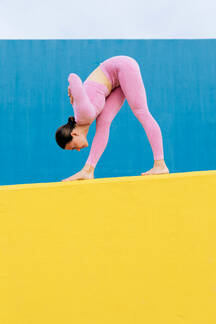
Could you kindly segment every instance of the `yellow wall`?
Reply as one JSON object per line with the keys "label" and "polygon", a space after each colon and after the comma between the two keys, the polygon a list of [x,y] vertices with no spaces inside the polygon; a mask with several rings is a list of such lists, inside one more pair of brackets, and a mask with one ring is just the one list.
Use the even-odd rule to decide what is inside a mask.
{"label": "yellow wall", "polygon": [[154,176],[100,179],[60,183],[0,186],[0,324],[132,324],[216,324],[216,171],[197,172]]}

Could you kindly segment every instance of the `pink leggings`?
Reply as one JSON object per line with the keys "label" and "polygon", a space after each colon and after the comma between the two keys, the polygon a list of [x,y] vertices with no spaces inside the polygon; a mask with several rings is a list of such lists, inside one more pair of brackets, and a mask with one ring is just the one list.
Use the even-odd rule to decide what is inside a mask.
{"label": "pink leggings", "polygon": [[86,162],[87,163],[95,167],[107,145],[109,136],[110,126],[114,118],[123,105],[126,99],[134,114],[143,126],[152,149],[154,160],[159,160],[164,159],[162,136],[160,128],[158,124],[149,111],[147,101],[146,94],[138,63],[132,58],[123,60],[121,56],[115,60],[115,72],[119,86],[113,89],[110,94],[106,97],[107,87],[101,84],[97,84],[95,81],[86,80],[83,86],[81,79],[74,73],[70,74],[69,81],[72,94],[74,98],[74,105],[75,119],[79,124],[91,122],[96,118],[96,131],[88,158]]}

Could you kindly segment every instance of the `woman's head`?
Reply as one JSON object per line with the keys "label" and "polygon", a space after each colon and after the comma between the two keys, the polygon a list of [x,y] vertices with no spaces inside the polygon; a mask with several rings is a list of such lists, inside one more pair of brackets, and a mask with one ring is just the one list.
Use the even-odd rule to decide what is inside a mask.
{"label": "woman's head", "polygon": [[75,118],[71,115],[68,119],[68,123],[58,128],[55,134],[55,138],[58,145],[62,148],[67,150],[71,150],[75,149],[79,151],[83,148],[88,146],[88,144],[87,140],[85,136],[80,129],[80,128],[76,123]]}

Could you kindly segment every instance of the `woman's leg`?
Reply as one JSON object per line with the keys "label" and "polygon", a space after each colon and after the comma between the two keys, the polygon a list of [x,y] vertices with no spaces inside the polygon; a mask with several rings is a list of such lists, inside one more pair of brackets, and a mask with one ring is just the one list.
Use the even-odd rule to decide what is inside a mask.
{"label": "woman's leg", "polygon": [[121,57],[121,61],[118,67],[118,77],[120,85],[125,96],[134,114],[142,125],[145,131],[151,146],[155,162],[153,166],[157,169],[152,169],[145,174],[152,173],[158,173],[158,168],[161,169],[167,173],[168,170],[164,162],[164,157],[162,136],[160,128],[158,124],[151,114],[148,108],[146,94],[139,66],[137,62],[132,58],[126,58],[122,60]]}
{"label": "woman's leg", "polygon": [[95,168],[97,163],[105,149],[107,145],[109,136],[110,126],[114,118],[124,103],[125,99],[124,93],[123,93],[121,88],[117,86],[110,94],[107,98],[103,109],[96,119],[96,132],[92,144],[88,159],[87,158],[86,164],[93,166]]}

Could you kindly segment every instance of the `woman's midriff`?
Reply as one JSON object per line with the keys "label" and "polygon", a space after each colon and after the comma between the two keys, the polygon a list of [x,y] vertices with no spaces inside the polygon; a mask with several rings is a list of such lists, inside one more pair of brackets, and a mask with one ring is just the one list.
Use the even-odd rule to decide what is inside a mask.
{"label": "woman's midriff", "polygon": [[97,67],[88,77],[86,80],[90,80],[100,83],[104,85],[108,88],[109,94],[112,90],[112,86],[111,82],[100,68],[101,67]]}

